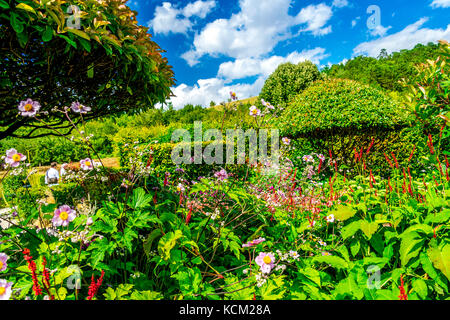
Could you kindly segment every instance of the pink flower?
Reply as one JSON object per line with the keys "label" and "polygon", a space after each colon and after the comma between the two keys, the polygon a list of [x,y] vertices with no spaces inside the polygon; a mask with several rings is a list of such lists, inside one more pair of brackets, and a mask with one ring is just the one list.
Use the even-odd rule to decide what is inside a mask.
{"label": "pink flower", "polygon": [[13,284],[13,283],[3,279],[0,279],[0,300],[9,300],[12,292],[11,288]]}
{"label": "pink flower", "polygon": [[8,150],[7,149],[5,162],[11,166],[11,167],[15,167],[19,166],[20,162],[20,161],[24,161],[26,158],[26,156],[20,153],[18,153],[16,149],[13,148]]}
{"label": "pink flower", "polygon": [[256,264],[260,266],[262,274],[263,273],[270,273],[270,272],[275,265],[274,262],[275,262],[275,258],[273,254],[271,253],[265,253],[261,252],[255,259]]}
{"label": "pink flower", "polygon": [[290,145],[291,140],[289,138],[285,137],[283,137],[282,140],[283,144],[288,145]]}
{"label": "pink flower", "polygon": [[7,267],[7,261],[9,257],[4,253],[0,253],[0,271],[5,271]]}
{"label": "pink flower", "polygon": [[82,170],[92,170],[94,168],[92,160],[88,158],[87,158],[85,159],[84,159],[80,161],[80,165]]}
{"label": "pink flower", "polygon": [[261,101],[262,105],[268,108],[269,109],[275,109],[275,107],[269,103],[267,102],[263,99],[261,99]]}
{"label": "pink flower", "polygon": [[77,113],[84,114],[91,110],[91,108],[83,105],[81,104],[77,101],[72,103],[71,106],[72,111]]}
{"label": "pink flower", "polygon": [[218,180],[222,181],[228,178],[229,176],[227,172],[223,169],[221,169],[221,170],[215,173],[214,175]]}
{"label": "pink flower", "polygon": [[35,116],[37,112],[41,107],[39,103],[28,98],[28,99],[25,100],[20,102],[18,106],[18,108],[22,116],[26,116],[31,117]]}
{"label": "pink flower", "polygon": [[249,108],[250,115],[256,117],[256,116],[260,116],[261,115],[261,111],[255,106],[254,105]]}
{"label": "pink flower", "polygon": [[68,226],[70,222],[74,220],[76,216],[76,211],[72,209],[67,205],[63,205],[54,211],[54,216],[52,220],[54,226],[64,226],[64,227]]}
{"label": "pink flower", "polygon": [[243,247],[251,247],[259,244],[265,241],[266,239],[261,237],[256,239],[255,239],[246,243],[241,246]]}

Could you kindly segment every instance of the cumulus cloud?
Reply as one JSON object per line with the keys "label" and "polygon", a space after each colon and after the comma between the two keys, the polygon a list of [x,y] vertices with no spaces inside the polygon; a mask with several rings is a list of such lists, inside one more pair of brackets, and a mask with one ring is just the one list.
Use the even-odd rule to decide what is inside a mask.
{"label": "cumulus cloud", "polygon": [[175,96],[170,99],[175,109],[183,108],[186,104],[201,105],[205,107],[209,105],[211,101],[215,101],[218,104],[223,101],[227,101],[230,96],[229,92],[231,91],[236,92],[238,99],[258,95],[264,84],[264,78],[260,76],[254,83],[248,84],[236,84],[232,85],[225,80],[217,78],[203,79],[198,80],[196,84],[192,86],[187,86],[186,84],[182,84],[176,87],[172,90]]}
{"label": "cumulus cloud", "polygon": [[332,6],[339,8],[345,7],[349,5],[349,2],[346,0],[334,0],[332,4]]}
{"label": "cumulus cloud", "polygon": [[378,25],[373,29],[368,32],[373,36],[379,36],[383,37],[387,32],[388,30],[392,28],[391,26],[387,27],[383,27],[382,25]]}
{"label": "cumulus cloud", "polygon": [[192,19],[196,17],[203,19],[207,16],[216,5],[214,0],[203,1],[199,0],[192,3],[188,3],[184,8],[178,8],[169,2],[163,2],[161,6],[157,6],[155,10],[154,18],[148,22],[148,26],[152,28],[155,34],[162,34],[166,35],[170,33],[179,33],[184,34],[193,27]]}
{"label": "cumulus cloud", "polygon": [[377,57],[382,49],[386,49],[388,53],[390,53],[404,49],[412,49],[417,43],[426,44],[429,42],[435,42],[442,39],[445,40],[450,40],[450,23],[446,29],[435,29],[421,28],[428,20],[428,18],[421,18],[420,20],[408,26],[399,32],[394,34],[379,38],[375,40],[359,44],[353,51],[354,55],[366,54],[373,57]]}
{"label": "cumulus cloud", "polygon": [[[284,57],[278,56],[273,56],[266,58],[242,58],[227,62],[221,64],[216,78],[204,79],[198,80],[196,84],[192,86],[181,84],[176,87],[172,90],[176,97],[172,97],[170,100],[176,109],[182,108],[188,103],[196,105],[209,106],[211,99],[217,103],[228,100],[230,91],[236,92],[238,98],[242,99],[258,95],[262,88],[267,77],[277,68],[279,64],[287,62],[298,63],[307,60],[309,60],[316,64],[330,55],[325,53],[325,48],[318,47],[310,50],[304,50],[300,52],[295,51]],[[256,77],[256,81],[252,83],[233,83],[233,81],[246,78],[249,77]]]}
{"label": "cumulus cloud", "polygon": [[218,77],[224,78],[228,80],[241,79],[254,76],[262,76],[266,78],[272,73],[273,73],[278,66],[283,63],[290,62],[296,64],[305,60],[309,60],[318,65],[322,60],[330,55],[325,53],[325,49],[319,47],[311,50],[304,50],[300,52],[295,51],[284,57],[278,56],[273,56],[264,59],[250,58],[237,59],[233,61],[222,63],[219,68]]}
{"label": "cumulus cloud", "polygon": [[205,55],[217,56],[222,55],[235,58],[258,57],[268,53],[281,41],[291,37],[291,28],[300,26],[299,33],[310,33],[316,36],[323,35],[331,32],[331,26],[325,26],[332,16],[332,8],[324,4],[310,5],[304,8],[294,17],[289,14],[291,0],[274,0],[270,1],[252,0],[240,0],[240,12],[234,14],[228,19],[217,19],[207,24],[201,32],[195,36],[192,49],[181,56],[192,66],[198,63],[200,58]]}
{"label": "cumulus cloud", "polygon": [[439,7],[445,8],[449,8],[450,6],[450,0],[433,0],[432,4],[431,2],[431,7],[434,8],[441,8]]}

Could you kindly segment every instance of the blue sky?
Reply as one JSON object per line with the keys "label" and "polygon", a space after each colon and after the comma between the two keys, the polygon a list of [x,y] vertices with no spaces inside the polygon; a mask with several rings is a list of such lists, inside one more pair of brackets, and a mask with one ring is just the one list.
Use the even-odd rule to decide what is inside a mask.
{"label": "blue sky", "polygon": [[219,103],[228,99],[230,90],[235,91],[240,99],[257,95],[268,77],[280,63],[289,62],[296,63],[309,59],[320,68],[330,64],[341,63],[357,55],[377,56],[383,47],[389,52],[412,48],[418,43],[435,42],[440,39],[450,40],[450,0],[185,0],[181,1],[157,0],[130,0],[126,4],[138,12],[138,23],[149,27],[154,40],[160,45],[173,68],[177,82],[172,90],[176,97],[170,98],[176,109],[188,103],[208,106],[211,100]]}

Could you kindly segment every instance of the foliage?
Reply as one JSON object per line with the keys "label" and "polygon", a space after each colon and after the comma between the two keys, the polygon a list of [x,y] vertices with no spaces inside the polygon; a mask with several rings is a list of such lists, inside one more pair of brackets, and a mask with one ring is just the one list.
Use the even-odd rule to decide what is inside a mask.
{"label": "foliage", "polygon": [[274,106],[286,104],[295,96],[304,90],[313,82],[320,79],[320,73],[316,65],[309,61],[305,61],[297,64],[288,63],[280,64],[274,72],[269,76],[260,92],[259,98],[271,103]]}
{"label": "foliage", "polygon": [[441,127],[443,123],[449,123],[449,119],[447,115],[449,111],[450,101],[450,47],[449,43],[445,41],[441,41],[439,53],[439,57],[435,60],[427,59],[427,62],[421,64],[416,67],[417,72],[416,76],[407,80],[405,78],[403,83],[408,90],[406,96],[408,104],[411,110],[417,117],[426,131],[431,132],[435,132]]}
{"label": "foliage", "polygon": [[378,90],[351,80],[332,79],[317,82],[293,99],[280,117],[274,120],[274,125],[281,130],[281,134],[295,138],[294,144],[297,148],[292,155],[294,159],[315,150],[326,154],[331,150],[335,157],[346,160],[346,165],[353,167],[352,161],[355,150],[360,153],[362,149],[372,145],[372,160],[378,166],[386,168],[383,152],[394,149],[401,160],[408,157],[412,146],[422,139],[422,133],[409,126],[410,116],[394,101]]}
{"label": "foliage", "polygon": [[325,67],[321,72],[329,77],[354,80],[387,91],[404,92],[405,88],[399,83],[403,79],[412,79],[418,73],[415,69],[416,64],[422,63],[428,59],[436,59],[438,55],[438,46],[432,42],[426,45],[418,44],[411,50],[406,49],[389,54],[383,49],[377,58],[372,57],[360,56],[355,57],[344,63],[335,64],[330,67]]}
{"label": "foliage", "polygon": [[[52,1],[48,2],[7,0],[1,2],[2,12],[0,16],[0,37],[2,45],[1,84],[0,100],[2,104],[2,113],[0,139],[18,134],[18,129],[25,126],[32,128],[19,136],[36,136],[52,133],[48,131],[34,134],[37,128],[47,128],[48,125],[25,118],[16,118],[18,101],[31,98],[40,102],[43,111],[49,112],[55,106],[65,107],[77,100],[92,106],[93,110],[86,118],[101,117],[126,110],[130,111],[147,109],[159,102],[163,103],[170,93],[170,86],[174,84],[173,73],[165,58],[161,56],[162,51],[147,32],[148,28],[137,25],[136,13],[121,1],[74,1],[66,2]],[[48,120],[55,128],[71,130],[72,126],[68,124],[63,114],[53,112]],[[79,9],[72,9],[68,8],[75,4]],[[66,18],[66,12],[74,13]],[[79,17],[79,29],[76,24]]]}

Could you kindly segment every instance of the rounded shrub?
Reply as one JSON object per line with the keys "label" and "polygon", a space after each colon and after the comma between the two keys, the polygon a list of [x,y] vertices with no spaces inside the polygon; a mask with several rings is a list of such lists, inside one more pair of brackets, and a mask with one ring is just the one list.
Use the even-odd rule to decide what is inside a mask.
{"label": "rounded shrub", "polygon": [[335,157],[339,158],[350,167],[354,164],[354,156],[355,150],[360,153],[361,148],[366,152],[371,143],[371,163],[383,167],[385,163],[383,152],[395,152],[401,160],[403,154],[408,158],[408,152],[419,138],[410,126],[411,115],[396,102],[387,95],[380,91],[367,85],[363,85],[353,80],[333,79],[318,81],[296,96],[288,105],[280,117],[276,119],[274,125],[280,129],[282,135],[290,137],[297,141],[296,158],[313,150],[328,154],[330,149]]}
{"label": "rounded shrub", "polygon": [[309,61],[305,61],[297,64],[289,63],[280,64],[277,68],[268,78],[265,82],[263,87],[260,93],[259,98],[268,102],[275,106],[287,103],[296,95],[307,88],[313,82],[320,79],[321,75],[316,65]]}

